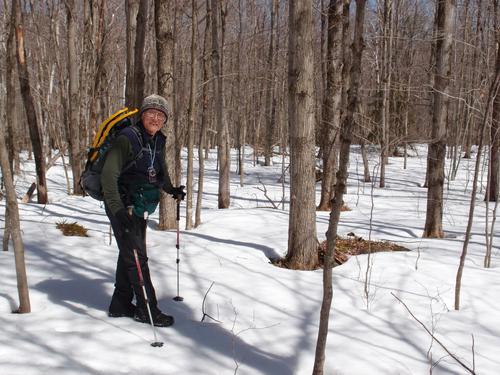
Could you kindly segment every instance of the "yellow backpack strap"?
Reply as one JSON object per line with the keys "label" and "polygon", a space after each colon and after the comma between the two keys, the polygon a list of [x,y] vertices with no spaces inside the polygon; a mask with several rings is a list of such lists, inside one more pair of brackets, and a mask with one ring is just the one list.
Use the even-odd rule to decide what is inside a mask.
{"label": "yellow backpack strap", "polygon": [[102,137],[103,131],[107,128],[110,123],[124,113],[128,111],[127,107],[124,108],[116,112],[110,116],[104,121],[100,124],[98,129],[94,137],[94,139],[92,144],[92,148],[98,147],[98,144],[102,143]]}
{"label": "yellow backpack strap", "polygon": [[90,156],[90,160],[93,161],[97,158],[98,154],[97,150],[101,145],[104,141],[108,135],[110,131],[116,124],[124,119],[133,115],[137,113],[139,109],[132,109],[130,110],[126,107],[108,117],[100,126],[95,136],[93,141],[92,148],[94,151]]}

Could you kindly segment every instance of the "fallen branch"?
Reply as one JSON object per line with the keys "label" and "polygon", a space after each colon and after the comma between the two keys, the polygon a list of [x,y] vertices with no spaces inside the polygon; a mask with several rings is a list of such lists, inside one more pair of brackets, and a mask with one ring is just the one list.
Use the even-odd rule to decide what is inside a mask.
{"label": "fallen branch", "polygon": [[202,311],[203,315],[201,319],[201,322],[203,322],[205,318],[206,317],[207,317],[219,323],[221,323],[222,322],[214,318],[207,313],[205,311],[205,302],[209,292],[211,289],[215,282],[212,282],[212,283],[205,294],[202,303]]}
{"label": "fallen branch", "polygon": [[[415,316],[404,302],[392,292],[391,293],[395,299],[396,298],[405,308],[408,312],[424,329],[432,338],[432,339],[440,345],[446,352],[452,358],[471,374],[476,375],[476,374],[475,370],[470,368],[460,360],[457,356],[450,352],[438,338],[436,338],[434,334]],[[473,359],[474,357],[474,344],[472,348],[473,352]]]}

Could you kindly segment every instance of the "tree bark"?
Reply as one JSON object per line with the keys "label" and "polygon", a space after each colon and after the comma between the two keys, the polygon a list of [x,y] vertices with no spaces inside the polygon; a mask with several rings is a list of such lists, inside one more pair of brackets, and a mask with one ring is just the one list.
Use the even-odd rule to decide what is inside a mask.
{"label": "tree bark", "polygon": [[218,16],[220,11],[218,0],[211,0],[212,15],[212,70],[214,78],[215,94],[215,108],[217,128],[218,157],[219,165],[218,205],[218,208],[223,209],[228,208],[230,204],[230,185],[229,180],[230,160],[229,135],[227,125],[223,117],[223,108],[224,104],[223,97],[223,84],[221,68],[221,48],[219,48],[218,27]]}
{"label": "tree bark", "polygon": [[31,91],[29,74],[27,65],[25,44],[24,37],[23,19],[19,0],[13,0],[13,5],[16,16],[16,34],[17,56],[19,79],[21,89],[21,93],[26,114],[28,121],[29,133],[34,155],[37,179],[37,202],[41,204],[48,204],[48,197],[46,181],[46,175],[45,158],[43,154],[43,146],[42,139],[38,125],[35,110],[34,100]]}
{"label": "tree bark", "polygon": [[356,16],[354,34],[354,38],[352,46],[352,65],[351,65],[347,112],[342,122],[340,159],[339,168],[337,175],[337,183],[335,189],[335,196],[332,209],[330,216],[329,227],[327,233],[327,251],[325,254],[323,276],[323,298],[320,315],[320,320],[313,372],[314,375],[322,375],[324,371],[325,352],[331,306],[333,293],[332,282],[332,262],[334,255],[336,244],[338,226],[345,188],[347,182],[350,146],[352,141],[352,134],[354,127],[354,114],[358,105],[359,97],[359,89],[361,77],[361,64],[363,48],[363,35],[364,19],[366,0],[356,0]]}
{"label": "tree bark", "polygon": [[[125,99],[125,105],[128,107],[138,106],[135,102],[135,91],[136,93],[135,84],[136,83],[135,76],[135,57],[137,29],[137,19],[141,0],[126,0],[125,3],[126,25],[126,76]],[[158,1],[159,0],[155,0],[155,8]],[[155,19],[159,19],[158,18],[155,14]],[[172,1],[166,1],[170,4]]]}
{"label": "tree bark", "polygon": [[453,31],[453,24],[455,5],[455,0],[438,0],[437,5],[437,15],[436,19],[437,25],[436,51],[435,80],[433,99],[432,134],[432,139],[428,149],[428,186],[426,219],[423,238],[442,238],[444,234],[442,226],[443,204],[444,169],[446,150],[446,118],[449,99],[450,59],[451,54]]}
{"label": "tree bark", "polygon": [[80,129],[79,93],[80,85],[78,77],[79,63],[76,50],[77,40],[77,14],[74,0],[70,0],[66,2],[67,20],[67,44],[68,42],[67,53],[68,63],[67,63],[69,87],[69,104],[68,108],[69,112],[68,137],[68,143],[70,147],[70,162],[73,175],[73,194],[81,194],[83,193],[79,184],[79,180],[82,170],[82,165],[83,159],[80,147],[82,133]]}
{"label": "tree bark", "polygon": [[270,2],[271,24],[269,46],[267,60],[267,84],[265,108],[266,130],[266,138],[264,155],[265,157],[265,166],[271,166],[272,162],[275,127],[275,118],[273,108],[273,102],[275,102],[275,81],[274,62],[275,28],[276,8],[277,10],[278,0],[273,0]]}
{"label": "tree bark", "polygon": [[337,169],[336,162],[337,145],[336,140],[340,124],[340,107],[342,96],[342,58],[343,54],[342,33],[343,24],[342,20],[344,0],[331,0],[328,9],[327,53],[326,62],[326,85],[323,100],[322,129],[322,142],[323,174],[321,184],[321,197],[318,209],[323,211],[331,209],[331,203],[334,193],[334,175]]}
{"label": "tree bark", "polygon": [[[6,207],[9,212],[9,221],[8,223],[11,227],[11,234],[13,242],[17,283],[19,302],[19,307],[15,312],[22,313],[29,313],[31,310],[27,277],[24,256],[24,247],[21,234],[19,213],[16,195],[9,158],[7,147],[5,140],[4,127],[0,125],[0,164],[2,173],[3,181],[5,185],[7,203]],[[21,9],[17,0],[13,0],[12,5],[13,19],[16,20],[16,29],[18,38],[22,37],[22,32]],[[22,44],[22,39],[17,42]]]}
{"label": "tree bark", "polygon": [[145,76],[144,63],[144,54],[147,25],[148,15],[148,1],[142,0],[139,4],[137,15],[136,28],[136,35],[134,49],[134,68],[133,99],[132,103],[134,107],[139,108],[144,97]]}
{"label": "tree bark", "polygon": [[16,54],[15,41],[15,13],[12,8],[6,47],[6,69],[5,73],[6,89],[6,117],[7,121],[6,134],[6,144],[12,173],[15,173],[13,168],[15,159],[20,157],[17,148],[17,142],[14,141],[16,138],[18,126],[16,112],[16,99],[15,82],[14,78],[16,70],[15,69]]}
{"label": "tree bark", "polygon": [[[499,177],[500,159],[499,155],[500,141],[500,93],[496,93],[493,103],[492,114],[492,122],[490,132],[491,145],[490,148],[489,169],[490,171],[488,185],[488,191],[485,199],[489,199],[489,201],[497,201],[499,192]],[[500,31],[497,26],[497,52],[495,69],[498,75],[500,71]]]}
{"label": "tree bark", "polygon": [[288,251],[286,255],[285,262],[288,267],[294,269],[314,269],[318,264],[315,203],[315,113],[313,94],[313,33],[312,0],[291,0],[289,4],[289,34],[288,57],[288,107],[290,131],[291,155],[290,207],[288,239]]}
{"label": "tree bark", "polygon": [[[164,97],[171,106],[173,102],[173,79],[174,75],[173,66],[173,51],[174,47],[173,24],[173,15],[174,11],[172,9],[174,5],[172,0],[155,0],[154,4],[155,8],[155,20],[157,63],[158,94]],[[159,223],[158,228],[162,230],[172,229],[176,228],[175,201],[162,191],[160,203]],[[165,158],[170,176],[173,177],[175,172],[175,139],[173,126],[173,122],[170,117],[164,127],[164,132],[166,135]]]}
{"label": "tree bark", "polygon": [[197,227],[201,224],[201,212],[204,184],[204,159],[203,150],[206,146],[206,130],[208,126],[207,122],[209,118],[208,113],[208,92],[207,83],[209,79],[208,74],[208,55],[207,55],[210,45],[209,33],[211,29],[211,20],[212,14],[210,6],[210,0],[206,0],[206,22],[205,26],[203,51],[202,70],[203,79],[202,94],[201,122],[200,129],[198,151],[199,166],[198,179],[198,189],[195,216],[195,222],[194,226]]}
{"label": "tree bark", "polygon": [[196,80],[196,30],[197,24],[196,5],[195,0],[191,0],[192,13],[191,36],[191,79],[189,103],[188,139],[187,144],[188,148],[187,165],[187,188],[186,211],[186,230],[189,230],[193,228],[193,214],[192,216],[193,202],[193,145],[195,117],[195,102]]}

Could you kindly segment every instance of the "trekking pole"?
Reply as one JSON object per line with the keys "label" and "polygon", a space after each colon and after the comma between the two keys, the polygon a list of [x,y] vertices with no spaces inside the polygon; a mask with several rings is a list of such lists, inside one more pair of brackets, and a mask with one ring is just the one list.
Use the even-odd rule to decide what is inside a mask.
{"label": "trekking pole", "polygon": [[177,232],[176,241],[177,257],[176,261],[177,267],[177,296],[172,299],[175,301],[183,301],[184,298],[179,295],[179,270],[180,262],[179,247],[180,249],[179,240],[179,236],[180,230],[179,232],[180,212],[180,199],[177,199],[177,203],[176,224],[176,228]]}
{"label": "trekking pole", "polygon": [[135,248],[133,249],[135,261],[138,272],[140,286],[142,287],[143,294],[151,325],[154,337],[154,342],[151,343],[151,346],[156,347],[161,347],[163,346],[163,342],[159,342],[157,339],[156,331],[154,325],[147,295],[144,283],[144,281],[137,253],[137,251]]}

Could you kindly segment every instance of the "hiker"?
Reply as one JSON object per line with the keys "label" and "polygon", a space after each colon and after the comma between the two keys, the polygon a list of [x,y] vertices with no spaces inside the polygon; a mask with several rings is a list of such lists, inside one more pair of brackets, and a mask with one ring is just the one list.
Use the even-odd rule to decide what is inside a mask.
{"label": "hiker", "polygon": [[[171,326],[174,322],[174,318],[161,312],[157,305],[157,301],[149,270],[145,236],[147,223],[146,218],[156,210],[160,197],[160,188],[178,200],[184,200],[184,186],[174,187],[171,182],[164,159],[165,145],[165,136],[159,131],[167,122],[168,112],[166,99],[158,95],[151,95],[144,98],[139,114],[141,119],[132,126],[128,126],[122,130],[114,141],[106,157],[101,176],[101,181],[106,213],[110,221],[119,250],[115,287],[108,313],[109,317],[131,317],[138,322],[150,323],[145,301],[148,300],[154,325],[162,327]],[[133,250],[136,249],[147,295],[143,296]],[[135,294],[136,307],[132,302]],[[135,150],[140,150],[135,156]]]}

